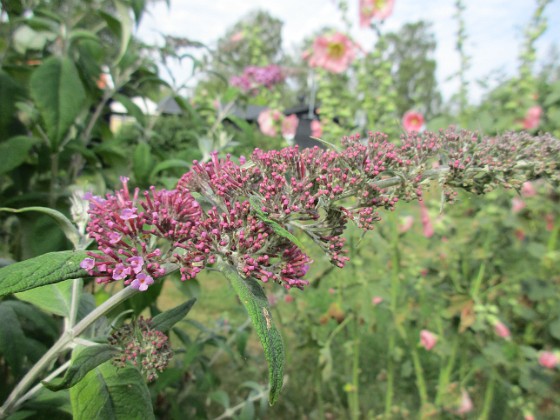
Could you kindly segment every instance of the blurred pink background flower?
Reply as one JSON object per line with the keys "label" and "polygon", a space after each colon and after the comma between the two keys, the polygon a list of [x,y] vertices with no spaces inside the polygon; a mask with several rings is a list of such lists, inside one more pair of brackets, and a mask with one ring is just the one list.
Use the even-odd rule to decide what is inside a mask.
{"label": "blurred pink background flower", "polygon": [[279,110],[274,110],[266,109],[259,114],[258,121],[259,127],[261,131],[264,135],[273,137],[278,134],[278,121],[282,118],[282,114]]}
{"label": "blurred pink background flower", "polygon": [[404,128],[407,133],[416,132],[420,132],[423,127],[425,122],[424,118],[422,114],[416,111],[408,111],[403,115],[402,124]]}
{"label": "blurred pink background flower", "polygon": [[496,334],[500,337],[505,339],[510,338],[511,334],[509,328],[504,324],[500,321],[497,321],[494,325],[494,330]]}
{"label": "blurred pink background flower", "polygon": [[313,120],[310,125],[311,129],[311,136],[313,137],[320,138],[323,132],[321,123],[317,120]]}
{"label": "blurred pink background flower", "polygon": [[419,202],[421,218],[421,222],[423,226],[423,233],[426,238],[431,238],[434,234],[434,230],[433,225],[430,218],[428,210],[423,200]]}
{"label": "blurred pink background flower", "polygon": [[526,203],[520,198],[516,196],[512,200],[512,212],[514,213],[518,213],[526,207]]}
{"label": "blurred pink background flower", "polygon": [[342,33],[338,32],[331,34],[317,37],[313,43],[312,52],[308,57],[310,66],[323,68],[328,71],[335,73],[342,73],[347,69],[354,59],[356,54],[356,47],[353,41]]}
{"label": "blurred pink background flower", "polygon": [[372,299],[372,303],[373,305],[377,305],[383,302],[384,299],[382,297],[378,296],[374,296]]}
{"label": "blurred pink background flower", "polygon": [[543,112],[541,106],[533,106],[528,109],[526,113],[525,117],[523,121],[523,129],[529,130],[537,128],[540,124],[540,119]]}
{"label": "blurred pink background flower", "polygon": [[558,363],[558,357],[552,352],[547,351],[543,351],[540,355],[538,360],[540,365],[546,368],[550,369],[554,369]]}
{"label": "blurred pink background flower", "polygon": [[456,414],[461,415],[466,414],[472,411],[473,407],[473,403],[470,397],[470,396],[466,390],[462,389],[461,392],[461,398],[458,409],[455,412]]}
{"label": "blurred pink background flower", "polygon": [[295,136],[299,122],[298,118],[294,113],[284,118],[282,122],[282,134],[284,138],[288,140],[292,140]]}
{"label": "blurred pink background flower", "polygon": [[360,0],[359,4],[360,26],[364,27],[369,25],[372,19],[378,19],[383,20],[390,16],[393,10],[394,0]]}
{"label": "blurred pink background flower", "polygon": [[239,42],[244,39],[244,31],[239,31],[235,33],[231,35],[231,36],[229,39],[230,42],[235,43]]}
{"label": "blurred pink background flower", "polygon": [[532,182],[527,181],[523,183],[521,190],[521,195],[524,197],[532,197],[536,195],[537,191],[534,186]]}
{"label": "blurred pink background flower", "polygon": [[430,351],[436,344],[438,339],[436,335],[431,332],[427,330],[422,330],[420,333],[420,343],[426,350]]}

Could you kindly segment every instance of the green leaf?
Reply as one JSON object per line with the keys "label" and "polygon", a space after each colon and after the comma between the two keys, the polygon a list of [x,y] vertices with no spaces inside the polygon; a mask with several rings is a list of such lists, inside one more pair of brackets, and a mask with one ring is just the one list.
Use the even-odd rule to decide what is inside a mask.
{"label": "green leaf", "polygon": [[28,322],[24,323],[24,328],[27,330],[38,331],[54,339],[58,338],[59,333],[57,324],[51,316],[47,315],[32,305],[18,300],[4,300],[1,304],[11,307],[17,315],[19,319],[27,320]]}
{"label": "green leaf", "polygon": [[243,278],[230,266],[226,264],[222,264],[222,271],[231,283],[233,287],[247,311],[261,343],[268,363],[269,371],[269,384],[270,388],[269,397],[269,402],[271,406],[276,402],[281,391],[283,382],[283,372],[285,360],[284,347],[281,335],[276,328],[272,319],[272,314],[269,307],[268,300],[263,290],[257,281],[252,278]]}
{"label": "green leaf", "polygon": [[158,173],[165,170],[173,168],[183,168],[187,170],[191,165],[187,162],[183,160],[179,159],[168,159],[157,164],[153,169],[150,174],[150,180],[153,180]]}
{"label": "green leaf", "polygon": [[[25,95],[25,91],[22,86],[7,73],[1,70],[0,71],[0,141],[19,133],[22,127],[20,122],[16,115],[16,103]],[[2,172],[6,172],[8,170],[4,170],[4,160],[2,160],[0,166]]]}
{"label": "green leaf", "polygon": [[60,283],[47,285],[22,292],[16,293],[16,297],[21,300],[32,304],[44,311],[48,313],[58,315],[64,317],[68,317],[70,312],[72,289],[72,281],[66,281]]}
{"label": "green leaf", "polygon": [[175,324],[183,319],[188,313],[196,301],[194,298],[174,308],[159,314],[152,319],[152,327],[157,330],[164,332],[170,330]]}
{"label": "green leaf", "polygon": [[103,363],[113,358],[118,354],[118,350],[109,344],[104,344],[86,347],[85,349],[79,351],[77,356],[72,359],[72,363],[62,379],[55,383],[41,382],[44,386],[52,391],[71,388],[84,378],[87,374],[89,372]]}
{"label": "green leaf", "polygon": [[7,363],[13,370],[16,375],[19,373],[23,360],[26,339],[15,311],[11,307],[4,304],[0,304],[0,353],[4,358]]}
{"label": "green leaf", "polygon": [[550,333],[555,339],[560,340],[560,318],[557,318],[556,320],[552,322],[549,326],[549,329]]}
{"label": "green leaf", "polygon": [[8,208],[0,208],[0,211],[3,211],[15,213],[20,213],[24,212],[35,211],[46,214],[53,218],[63,231],[65,235],[72,243],[75,249],[80,249],[81,245],[86,245],[81,242],[82,237],[72,222],[62,213],[56,210],[50,208],[44,207],[27,207],[18,209]]}
{"label": "green leaf", "polygon": [[79,278],[88,276],[87,272],[78,265],[89,255],[84,251],[61,251],[49,253],[4,267],[0,269],[0,297],[10,294],[24,291],[49,284],[53,284],[66,280]]}
{"label": "green leaf", "polygon": [[140,184],[146,183],[150,182],[148,178],[152,168],[153,164],[153,157],[150,146],[147,143],[143,142],[138,144],[134,151],[132,159],[133,168],[133,172],[135,177],[135,181]]}
{"label": "green leaf", "polygon": [[143,378],[137,369],[130,367],[118,368],[109,363],[105,363],[91,370],[83,379],[70,389],[70,396],[74,420],[102,419],[107,420],[127,420],[131,419],[140,420],[148,420],[155,419],[151,402],[151,396]]}
{"label": "green leaf", "polygon": [[42,116],[46,126],[48,136],[51,142],[51,149],[57,152],[60,143],[77,117],[81,112],[86,100],[86,93],[74,63],[68,58],[57,57],[53,56],[44,61],[33,73],[30,80],[30,92]]}
{"label": "green leaf", "polygon": [[125,108],[128,113],[129,114],[136,119],[139,124],[144,127],[145,125],[145,118],[144,114],[139,106],[135,104],[132,100],[125,96],[121,94],[115,94],[114,99],[122,104]]}
{"label": "green leaf", "polygon": [[270,227],[271,227],[276,234],[287,239],[303,250],[304,248],[303,244],[292,234],[275,221],[269,218],[266,213],[262,209],[262,204],[260,200],[255,196],[251,196],[250,201],[251,207],[256,215],[260,219]]}
{"label": "green leaf", "polygon": [[26,136],[15,136],[1,143],[0,144],[0,174],[6,173],[19,166],[27,160],[29,151],[33,145],[37,144],[39,140],[35,138]]}
{"label": "green leaf", "polygon": [[115,5],[120,25],[120,29],[119,33],[120,39],[120,48],[118,56],[115,60],[115,64],[118,64],[124,56],[128,48],[132,33],[133,23],[129,10],[125,3],[121,1],[115,0]]}

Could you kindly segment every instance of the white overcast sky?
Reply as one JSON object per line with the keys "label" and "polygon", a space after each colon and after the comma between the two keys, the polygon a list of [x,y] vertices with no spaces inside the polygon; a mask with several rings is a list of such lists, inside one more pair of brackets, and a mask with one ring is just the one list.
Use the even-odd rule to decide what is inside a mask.
{"label": "white overcast sky", "polygon": [[[283,35],[284,48],[288,51],[305,37],[323,26],[333,26],[345,30],[334,0],[184,0],[172,0],[170,9],[162,2],[151,4],[141,23],[138,34],[142,39],[151,42],[161,43],[161,32],[200,41],[211,46],[223,35],[226,30],[249,12],[258,9],[263,9],[284,22]],[[484,77],[497,69],[513,75],[518,64],[518,57],[524,29],[529,22],[537,0],[466,0],[465,18],[468,36],[467,53],[472,57],[469,78],[473,82]],[[405,23],[423,20],[432,22],[438,46],[436,54],[438,79],[443,86],[444,96],[448,98],[456,89],[456,82],[445,81],[458,70],[458,58],[455,48],[457,26],[454,17],[454,0],[396,0],[393,13],[385,22],[383,31],[397,30]],[[548,20],[548,29],[537,43],[539,63],[543,61],[553,43],[560,44],[560,0],[554,0],[547,7],[545,13]],[[348,14],[354,23],[352,35],[366,50],[370,50],[375,39],[371,30],[358,28],[358,0],[348,0],[349,8]],[[470,94],[473,101],[479,99],[482,91],[472,82]],[[174,73],[181,79],[181,72],[191,70],[175,68]]]}

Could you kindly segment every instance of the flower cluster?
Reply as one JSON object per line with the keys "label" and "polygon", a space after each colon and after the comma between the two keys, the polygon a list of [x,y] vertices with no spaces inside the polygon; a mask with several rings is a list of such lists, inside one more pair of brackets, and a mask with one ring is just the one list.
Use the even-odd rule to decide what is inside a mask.
{"label": "flower cluster", "polygon": [[456,187],[482,194],[498,186],[521,189],[526,181],[538,177],[560,185],[559,168],[560,142],[549,135],[537,137],[513,133],[494,138],[482,138],[473,133],[451,129],[437,133],[409,133],[397,144],[389,142],[384,134],[371,132],[366,140],[357,135],[342,139],[343,150],[300,149],[296,146],[276,151],[254,150],[249,162],[242,158],[237,164],[229,156],[220,160],[215,152],[207,163],[193,162],[192,169],[180,179],[176,189],[172,191],[151,189],[140,195],[137,189],[131,196],[124,178],[122,189],[104,199],[90,196],[88,233],[98,244],[99,253],[91,253],[81,265],[100,282],[119,280],[145,291],[155,278],[165,274],[165,264],[179,266],[182,280],[192,279],[206,266],[219,261],[234,267],[241,276],[256,278],[264,282],[274,281],[288,288],[302,288],[308,283],[304,278],[311,262],[293,233],[298,229],[323,250],[334,265],[342,268],[348,259],[342,235],[349,221],[366,230],[372,229],[381,218],[380,209],[392,210],[398,202],[422,198],[422,191],[431,179],[437,179],[451,201]]}
{"label": "flower cluster", "polygon": [[271,65],[259,67],[260,66],[249,66],[244,69],[243,74],[239,76],[235,76],[230,79],[230,83],[247,93],[254,94],[258,93],[259,89],[264,88],[269,89],[285,80],[285,76],[281,67],[277,65],[271,64]]}
{"label": "flower cluster", "polygon": [[120,350],[120,354],[112,361],[115,366],[122,368],[128,363],[138,367],[148,382],[154,381],[158,376],[158,372],[162,372],[167,366],[173,355],[167,336],[161,332],[152,328],[151,320],[140,317],[137,321],[123,326],[117,330],[108,338],[109,344],[116,347]]}

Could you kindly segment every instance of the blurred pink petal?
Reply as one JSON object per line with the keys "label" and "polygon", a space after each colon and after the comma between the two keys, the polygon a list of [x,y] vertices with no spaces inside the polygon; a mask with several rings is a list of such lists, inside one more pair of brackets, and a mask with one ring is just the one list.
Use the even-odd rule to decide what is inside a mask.
{"label": "blurred pink petal", "polygon": [[378,296],[374,296],[372,299],[372,303],[373,305],[377,305],[383,302],[384,299],[382,297]]}
{"label": "blurred pink petal", "polygon": [[500,321],[497,321],[494,325],[494,330],[497,335],[502,338],[506,339],[510,338],[511,334],[509,328],[504,324]]}
{"label": "blurred pink petal", "polygon": [[526,113],[525,117],[523,121],[523,129],[529,130],[537,128],[540,124],[540,120],[543,112],[541,106],[533,106],[528,109]]}
{"label": "blurred pink petal", "polygon": [[537,191],[534,186],[531,182],[528,181],[523,183],[521,190],[521,195],[524,197],[532,197],[536,195]]}
{"label": "blurred pink petal", "polygon": [[436,335],[431,332],[427,330],[422,330],[420,333],[420,343],[426,350],[430,351],[436,344],[438,339]]}
{"label": "blurred pink petal", "polygon": [[429,214],[428,210],[423,200],[419,201],[421,220],[423,227],[423,233],[426,238],[431,238],[434,234],[434,230]]}
{"label": "blurred pink petal", "polygon": [[317,120],[313,120],[310,125],[311,127],[311,136],[313,137],[320,138],[323,132],[321,123]]}
{"label": "blurred pink petal", "polygon": [[372,19],[377,19],[381,20],[385,19],[391,15],[393,8],[394,4],[394,0],[360,0],[359,4],[360,26],[364,27],[369,25]]}
{"label": "blurred pink petal", "polygon": [[266,109],[259,114],[258,121],[259,127],[262,133],[267,136],[273,137],[278,134],[278,126],[277,121],[279,121],[282,115],[280,111],[274,110]]}
{"label": "blurred pink petal", "polygon": [[398,228],[399,232],[400,233],[404,233],[411,229],[413,225],[414,221],[414,217],[412,216],[405,216],[401,218],[401,222]]}
{"label": "blurred pink petal", "polygon": [[472,411],[473,407],[473,404],[471,399],[467,391],[463,389],[461,391],[461,398],[459,406],[457,410],[456,409],[456,414],[461,415],[466,414]]}
{"label": "blurred pink petal", "polygon": [[421,113],[414,111],[407,111],[403,116],[402,123],[403,127],[407,133],[417,132],[421,131],[424,125],[425,121],[423,116]]}
{"label": "blurred pink petal", "polygon": [[298,118],[294,113],[289,116],[285,117],[282,123],[282,136],[288,140],[292,140],[295,136],[299,122]]}
{"label": "blurred pink petal", "polygon": [[342,33],[338,32],[331,34],[317,37],[314,42],[312,53],[308,58],[309,65],[312,67],[319,67],[334,73],[341,73],[345,71],[354,60],[356,53],[356,47],[353,41]]}
{"label": "blurred pink petal", "polygon": [[558,363],[558,357],[552,352],[547,351],[543,351],[540,355],[538,360],[540,365],[546,368],[550,369],[554,369]]}
{"label": "blurred pink petal", "polygon": [[520,198],[516,196],[512,200],[512,212],[514,213],[518,213],[523,209],[526,207],[526,203]]}

